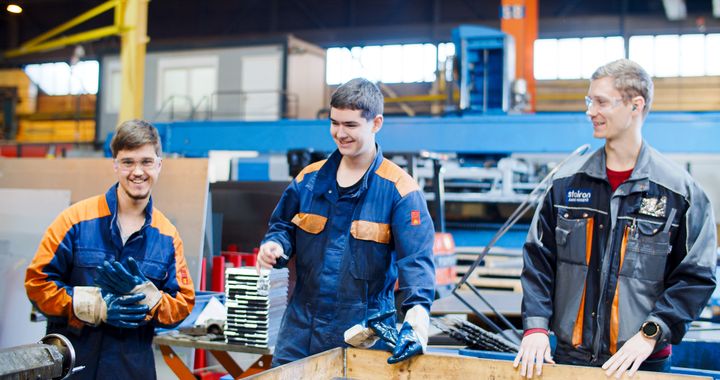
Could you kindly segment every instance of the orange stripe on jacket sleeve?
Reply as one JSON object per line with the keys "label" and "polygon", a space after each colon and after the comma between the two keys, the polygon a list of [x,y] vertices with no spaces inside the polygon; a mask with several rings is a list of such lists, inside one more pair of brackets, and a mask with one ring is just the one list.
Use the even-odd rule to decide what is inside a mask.
{"label": "orange stripe on jacket sleeve", "polygon": [[[618,279],[611,309],[610,332],[610,345],[609,349],[611,354],[615,354],[617,351],[617,346],[619,334],[619,293],[620,283]],[[624,262],[624,258],[626,251],[629,228],[626,226],[624,233],[621,246],[620,255],[620,261],[618,271],[620,273]]]}
{"label": "orange stripe on jacket sleeve", "polygon": [[50,225],[42,238],[37,251],[26,271],[25,286],[28,297],[43,313],[47,315],[67,318],[69,324],[73,327],[80,328],[84,323],[74,316],[72,304],[72,298],[63,287],[59,287],[54,280],[48,280],[48,274],[44,272],[48,264],[54,259],[59,246],[71,228],[77,223],[109,215],[109,209],[103,195],[81,201],[62,212]]}
{"label": "orange stripe on jacket sleeve", "polygon": [[186,261],[184,256],[183,243],[176,229],[163,214],[154,209],[153,222],[153,226],[157,228],[161,234],[168,235],[171,231],[173,238],[175,260],[175,271],[176,279],[179,289],[174,297],[164,292],[162,293],[162,297],[151,313],[158,322],[165,325],[171,325],[179,322],[189,315],[195,303],[195,294],[193,282],[188,269]]}
{"label": "orange stripe on jacket sleeve", "polygon": [[[574,347],[579,347],[582,343],[582,336],[584,320],[584,310],[587,284],[585,282],[576,321],[573,330],[572,343]],[[592,252],[594,218],[587,218],[586,231],[586,265],[589,265]]]}

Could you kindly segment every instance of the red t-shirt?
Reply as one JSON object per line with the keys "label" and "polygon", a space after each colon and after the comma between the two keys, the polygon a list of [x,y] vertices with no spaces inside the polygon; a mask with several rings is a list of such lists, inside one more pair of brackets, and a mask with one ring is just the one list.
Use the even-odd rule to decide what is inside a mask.
{"label": "red t-shirt", "polygon": [[607,176],[613,192],[617,189],[617,187],[628,179],[632,173],[633,169],[625,171],[616,171],[606,168]]}

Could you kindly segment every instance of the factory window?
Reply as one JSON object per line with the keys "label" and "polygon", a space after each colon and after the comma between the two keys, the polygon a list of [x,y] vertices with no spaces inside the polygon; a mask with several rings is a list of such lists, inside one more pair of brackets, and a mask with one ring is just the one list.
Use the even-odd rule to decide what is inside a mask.
{"label": "factory window", "polygon": [[632,36],[629,41],[629,58],[639,63],[647,70],[650,75],[657,77],[680,77],[714,75],[720,75],[720,34],[689,34],[683,35]]}
{"label": "factory window", "polygon": [[706,43],[705,59],[705,63],[706,75],[720,75],[720,34],[710,34],[706,36],[705,44]]}
{"label": "factory window", "polygon": [[[218,57],[214,56],[207,57],[171,57],[158,59],[158,78],[159,82],[156,103],[156,110],[163,113],[174,112],[189,112],[199,109],[205,110],[210,102],[213,95],[217,90],[217,79]],[[216,105],[213,101],[213,109]]]}
{"label": "factory window", "polygon": [[108,65],[109,80],[102,85],[109,90],[103,93],[108,93],[108,99],[106,103],[108,113],[119,113],[120,108],[122,89],[122,74],[119,61],[115,61]]}
{"label": "factory window", "polygon": [[24,70],[30,79],[45,93],[49,95],[59,95],[96,94],[98,89],[99,66],[98,61],[92,60],[87,61],[81,61],[76,64],[71,66],[64,62],[26,65]]}
{"label": "factory window", "polygon": [[[344,48],[328,48],[327,53],[327,70],[326,83],[332,85],[339,84],[356,77],[363,77],[373,81],[380,81],[384,83],[400,83],[431,82],[435,80],[435,73],[438,67],[439,54],[438,47],[432,44],[408,44],[404,45],[391,45]],[[452,50],[442,43],[443,60]]]}
{"label": "factory window", "polygon": [[597,67],[612,60],[622,58],[624,54],[624,41],[622,37],[616,36],[609,37],[572,38],[558,39],[537,39],[534,44],[534,72],[535,78],[541,80],[589,78]]}

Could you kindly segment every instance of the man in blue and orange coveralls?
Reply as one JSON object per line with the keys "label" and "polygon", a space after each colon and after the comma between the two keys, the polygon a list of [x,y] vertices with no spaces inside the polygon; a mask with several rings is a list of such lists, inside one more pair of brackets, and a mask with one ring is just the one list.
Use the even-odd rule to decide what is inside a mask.
{"label": "man in blue and orange coveralls", "polygon": [[[374,138],[383,125],[383,97],[376,85],[364,79],[353,79],[339,87],[331,97],[330,133],[338,149],[328,159],[307,166],[289,185],[272,215],[269,226],[258,255],[258,265],[265,268],[285,266],[289,258],[296,257],[297,283],[282,322],[274,354],[273,365],[279,365],[336,347],[344,347],[348,344],[369,347],[379,338],[367,326],[368,319],[379,314],[387,332],[392,330],[397,340],[390,342],[381,334],[382,339],[395,347],[389,362],[394,363],[424,351],[426,347],[430,307],[434,297],[435,276],[432,251],[434,231],[422,191],[414,180],[398,166],[384,158]],[[395,305],[394,286],[399,276],[400,311],[405,312],[404,326],[399,332],[395,331]]]}
{"label": "man in blue and orange coveralls", "polygon": [[155,369],[152,344],[155,326],[172,326],[178,324],[190,313],[196,297],[183,253],[183,244],[175,227],[152,203],[151,192],[162,167],[160,139],[156,128],[145,121],[133,120],[119,125],[111,144],[117,181],[105,194],[80,201],[63,211],[48,228],[26,273],[26,288],[29,299],[48,319],[47,332],[63,334],[71,341],[76,353],[76,366],[85,366],[72,378],[95,379],[155,379]]}

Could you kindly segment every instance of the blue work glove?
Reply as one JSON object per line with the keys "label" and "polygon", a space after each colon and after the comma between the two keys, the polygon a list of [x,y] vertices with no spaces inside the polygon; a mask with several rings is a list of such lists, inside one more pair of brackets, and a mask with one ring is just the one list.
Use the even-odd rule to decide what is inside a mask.
{"label": "blue work glove", "polygon": [[88,286],[73,287],[72,296],[73,312],[76,317],[81,320],[92,325],[96,326],[103,322],[117,327],[128,328],[135,328],[145,323],[145,319],[150,309],[147,305],[139,304],[147,297],[143,294],[120,295],[113,293],[104,291],[97,287]]}
{"label": "blue work glove", "polygon": [[397,341],[398,335],[396,330],[386,323],[382,322],[394,315],[395,311],[391,310],[379,312],[370,317],[361,324],[357,324],[348,329],[344,333],[344,341],[348,344],[354,347],[369,348],[373,346],[381,337],[388,346],[394,347]]}
{"label": "blue work glove", "polygon": [[387,324],[384,321],[395,314],[395,309],[383,312],[382,311],[368,318],[367,323],[367,327],[369,328],[389,346],[392,348],[396,347],[399,338],[398,333],[395,327]]}
{"label": "blue work glove", "polygon": [[[103,291],[118,294],[130,294],[135,287],[147,281],[143,274],[135,275],[129,271],[118,261],[112,262],[104,261],[102,266],[97,267],[97,272],[95,280],[95,284],[99,286]],[[132,258],[128,258],[128,267],[137,268],[137,262]]]}
{"label": "blue work glove", "polygon": [[423,347],[418,337],[412,327],[408,322],[405,322],[400,330],[398,339],[393,351],[393,355],[387,360],[388,364],[393,364],[407,359],[423,352]]}
{"label": "blue work glove", "polygon": [[143,293],[145,296],[140,303],[147,306],[152,309],[158,303],[162,297],[161,293],[153,283],[147,279],[140,269],[136,261],[131,256],[127,261],[127,265],[125,266],[116,261],[112,263],[104,262],[102,266],[97,268],[97,273],[95,282],[103,291],[118,294],[136,294]]}
{"label": "blue work glove", "polygon": [[136,328],[146,323],[145,319],[150,309],[147,305],[137,304],[146,297],[144,294],[123,295],[119,295],[112,293],[108,293],[103,296],[103,300],[106,308],[104,313],[101,313],[101,320],[110,325],[122,328]]}

